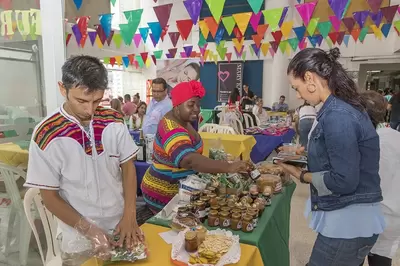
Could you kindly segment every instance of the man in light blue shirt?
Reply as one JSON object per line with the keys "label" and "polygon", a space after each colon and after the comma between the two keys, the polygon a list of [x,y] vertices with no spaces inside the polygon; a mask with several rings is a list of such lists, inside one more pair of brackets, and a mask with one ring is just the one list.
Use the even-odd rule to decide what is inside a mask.
{"label": "man in light blue shirt", "polygon": [[168,95],[167,85],[166,81],[162,78],[157,78],[152,81],[152,99],[147,109],[147,112],[144,120],[142,129],[144,135],[149,134],[156,134],[158,125],[160,121],[166,113],[173,109],[172,102]]}
{"label": "man in light blue shirt", "polygon": [[283,95],[281,95],[279,101],[280,102],[276,102],[273,104],[272,111],[279,112],[287,112],[289,108],[288,106],[289,105],[285,103],[285,96]]}

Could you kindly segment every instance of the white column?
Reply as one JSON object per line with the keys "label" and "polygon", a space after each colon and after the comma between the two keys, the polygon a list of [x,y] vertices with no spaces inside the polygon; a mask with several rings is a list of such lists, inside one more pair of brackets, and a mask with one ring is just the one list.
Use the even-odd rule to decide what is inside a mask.
{"label": "white column", "polygon": [[61,80],[62,74],[61,69],[66,57],[66,52],[64,30],[64,0],[60,1],[50,0],[40,0],[42,24],[43,61],[44,81],[47,113],[54,111],[57,107],[61,105],[64,100],[58,89],[57,82]]}

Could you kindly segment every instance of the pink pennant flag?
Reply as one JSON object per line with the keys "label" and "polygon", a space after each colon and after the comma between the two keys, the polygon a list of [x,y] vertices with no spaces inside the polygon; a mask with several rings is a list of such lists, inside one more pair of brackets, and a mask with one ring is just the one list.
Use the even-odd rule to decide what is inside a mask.
{"label": "pink pennant flag", "polygon": [[300,4],[295,5],[296,8],[299,14],[303,20],[305,25],[307,26],[308,25],[310,21],[315,8],[317,2],[315,1],[316,2],[312,2]]}
{"label": "pink pennant flag", "polygon": [[255,32],[257,32],[257,30],[262,14],[262,12],[261,12],[257,13],[258,14],[253,13],[250,19],[250,24]]}
{"label": "pink pennant flag", "polygon": [[329,16],[330,21],[333,27],[336,31],[340,31],[341,21],[335,16]]}
{"label": "pink pennant flag", "polygon": [[135,34],[133,40],[134,38],[134,42],[137,48],[139,47],[141,40],[142,39],[141,34]]}
{"label": "pink pennant flag", "polygon": [[187,58],[187,56],[185,52],[180,52],[181,59],[182,58]]}
{"label": "pink pennant flag", "polygon": [[226,57],[229,63],[230,61],[231,63],[232,54],[233,53],[226,53]]}
{"label": "pink pennant flag", "polygon": [[204,65],[204,58],[202,55],[200,58],[200,63],[203,67]]}
{"label": "pink pennant flag", "polygon": [[378,12],[382,3],[383,0],[367,0],[368,3],[371,8],[371,11],[374,13]]}
{"label": "pink pennant flag", "polygon": [[305,50],[303,49],[307,48],[307,41],[306,43],[307,38],[305,37],[299,42],[298,46],[300,50]]}
{"label": "pink pennant flag", "polygon": [[274,49],[271,47],[270,46],[269,51],[272,57],[274,57],[275,53]]}

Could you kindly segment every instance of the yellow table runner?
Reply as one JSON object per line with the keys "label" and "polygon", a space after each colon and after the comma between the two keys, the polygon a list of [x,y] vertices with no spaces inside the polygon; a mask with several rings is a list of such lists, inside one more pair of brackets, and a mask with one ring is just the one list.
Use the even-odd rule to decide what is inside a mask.
{"label": "yellow table runner", "polygon": [[282,112],[268,111],[267,113],[269,117],[282,116],[286,116],[287,114],[287,112]]}
{"label": "yellow table runner", "polygon": [[210,147],[219,139],[220,139],[223,145],[224,150],[228,153],[236,157],[242,156],[243,160],[249,160],[251,151],[256,142],[255,138],[253,136],[243,135],[219,134],[215,133],[203,132],[199,133],[203,140],[204,146],[203,155],[208,156]]}
{"label": "yellow table runner", "polygon": [[5,144],[0,144],[0,162],[2,162],[11,166],[15,167],[20,165],[24,166],[27,166],[28,160],[28,150],[21,149],[19,145],[12,143],[3,143]]}
{"label": "yellow table runner", "polygon": [[[133,265],[152,266],[171,266],[175,265],[171,261],[171,250],[172,246],[167,244],[158,234],[164,232],[171,230],[171,229],[163,227],[150,224],[145,224],[141,226],[141,228],[145,235],[149,250],[149,256],[146,260],[140,261],[135,262],[134,264],[130,263],[125,263],[121,262],[119,263],[107,264],[114,266],[129,266]],[[257,247],[244,244],[241,244],[241,260],[234,266],[250,266],[263,265],[260,253]],[[104,264],[99,260],[93,258],[80,266],[101,266]]]}

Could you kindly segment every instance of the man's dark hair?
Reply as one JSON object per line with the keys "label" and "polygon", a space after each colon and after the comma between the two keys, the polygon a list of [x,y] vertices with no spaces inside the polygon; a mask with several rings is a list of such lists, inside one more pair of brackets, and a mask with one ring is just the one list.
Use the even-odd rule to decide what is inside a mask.
{"label": "man's dark hair", "polygon": [[161,78],[157,78],[153,80],[152,83],[153,84],[162,84],[164,89],[168,88],[167,87],[167,81],[166,83],[165,79]]}
{"label": "man's dark hair", "polygon": [[83,55],[71,57],[67,60],[62,67],[62,81],[63,85],[67,91],[72,88],[77,87],[88,90],[88,92],[91,92],[99,90],[106,90],[108,87],[108,74],[107,70],[102,62],[97,58],[91,56]]}
{"label": "man's dark hair", "polygon": [[380,123],[384,122],[385,120],[387,103],[382,95],[372,90],[361,93],[361,97],[363,98],[366,108],[366,110],[372,122],[375,127]]}
{"label": "man's dark hair", "polygon": [[282,95],[279,97],[285,99],[287,98],[283,95]]}
{"label": "man's dark hair", "polygon": [[131,97],[130,94],[125,94],[124,97],[125,102],[130,102],[131,101]]}

